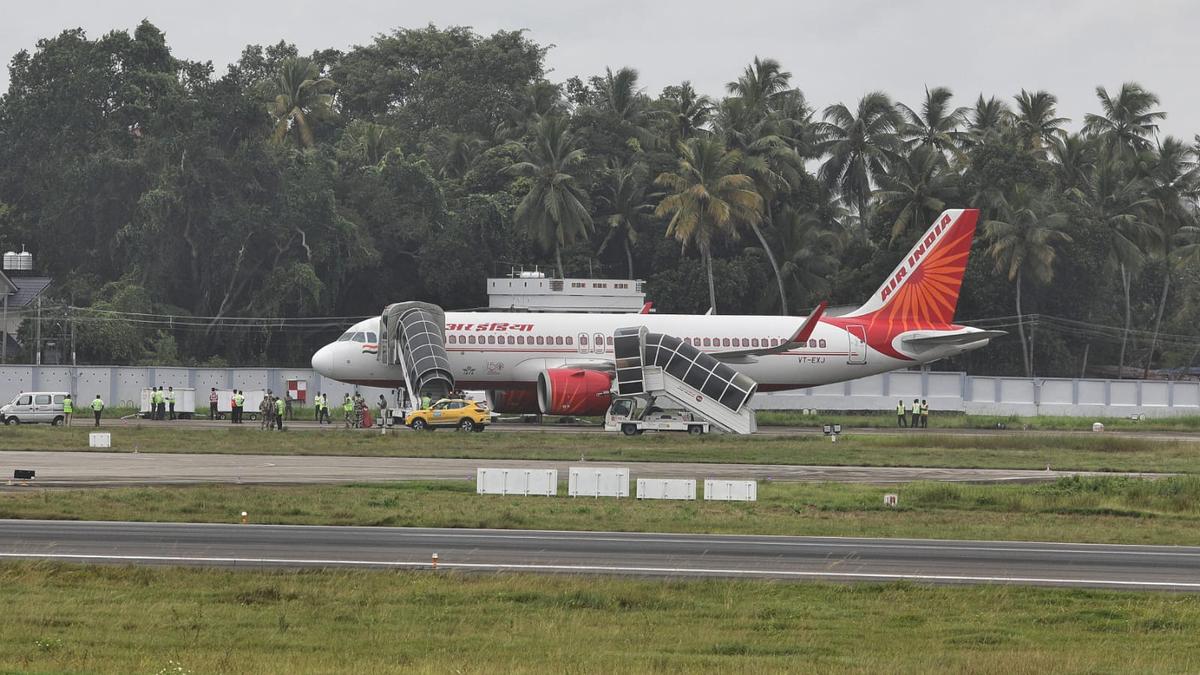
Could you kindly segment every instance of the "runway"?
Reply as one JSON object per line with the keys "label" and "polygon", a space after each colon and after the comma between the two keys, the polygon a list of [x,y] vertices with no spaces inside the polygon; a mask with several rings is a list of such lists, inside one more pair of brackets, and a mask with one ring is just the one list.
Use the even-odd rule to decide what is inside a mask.
{"label": "runway", "polygon": [[[0,451],[0,475],[11,476],[13,468],[36,470],[36,480],[5,486],[8,490],[28,487],[108,487],[125,485],[242,484],[323,484],[417,480],[475,480],[477,467],[558,469],[561,480],[567,478],[569,466],[581,465],[581,461],[557,461],[290,455],[28,451]],[[922,481],[974,482],[1042,482],[1075,475],[1158,477],[1162,474],[1123,474],[1111,472],[1051,471],[1038,470],[776,465],[749,464],[586,461],[587,466],[628,466],[632,478],[659,478],[730,479],[813,482],[838,482],[883,484]]]}
{"label": "runway", "polygon": [[1132,546],[975,541],[497,530],[0,520],[0,558],[119,564],[144,564],[267,568],[320,568],[343,567],[431,570],[433,554],[438,553],[438,570],[798,580],[859,581],[909,580],[920,583],[959,584],[1007,584],[1200,592],[1200,547]]}

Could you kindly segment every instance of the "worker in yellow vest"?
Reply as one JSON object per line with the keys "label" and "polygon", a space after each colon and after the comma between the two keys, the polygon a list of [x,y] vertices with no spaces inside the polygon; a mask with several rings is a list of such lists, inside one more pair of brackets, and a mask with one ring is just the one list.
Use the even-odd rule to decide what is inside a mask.
{"label": "worker in yellow vest", "polygon": [[907,421],[905,413],[905,408],[903,400],[899,400],[896,406],[897,422],[898,427],[907,427]]}
{"label": "worker in yellow vest", "polygon": [[168,387],[168,391],[165,396],[166,403],[168,407],[169,415],[169,419],[173,421],[176,417],[175,413],[176,395],[173,389],[173,385],[172,387]]}
{"label": "worker in yellow vest", "polygon": [[351,428],[354,414],[354,403],[348,394],[346,394],[342,408],[343,408],[345,420],[345,428]]}
{"label": "worker in yellow vest", "polygon": [[70,427],[73,413],[73,401],[71,396],[68,392],[63,401],[64,422],[65,426]]}
{"label": "worker in yellow vest", "polygon": [[279,431],[284,431],[284,420],[286,408],[286,404],[283,397],[277,397],[275,401],[275,416],[276,426]]}
{"label": "worker in yellow vest", "polygon": [[93,401],[92,401],[90,406],[93,411],[95,420],[95,426],[99,428],[100,424],[101,414],[104,408],[104,403],[99,394],[98,393]]}

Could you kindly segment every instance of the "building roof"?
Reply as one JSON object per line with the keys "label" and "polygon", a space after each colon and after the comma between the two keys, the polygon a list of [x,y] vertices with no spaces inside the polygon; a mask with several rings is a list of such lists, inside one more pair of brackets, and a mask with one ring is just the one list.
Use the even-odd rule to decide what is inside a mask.
{"label": "building roof", "polygon": [[[8,304],[10,308],[22,308],[31,305],[53,281],[51,277],[31,276],[5,277],[0,272],[0,279],[8,282],[8,287],[17,289],[9,293]],[[5,285],[0,282],[0,286]]]}

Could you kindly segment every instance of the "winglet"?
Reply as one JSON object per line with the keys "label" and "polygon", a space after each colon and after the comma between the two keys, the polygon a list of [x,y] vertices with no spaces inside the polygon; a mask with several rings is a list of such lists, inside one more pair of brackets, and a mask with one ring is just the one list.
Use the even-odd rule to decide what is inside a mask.
{"label": "winglet", "polygon": [[787,344],[798,344],[806,342],[812,334],[818,324],[823,313],[827,307],[828,303],[824,301],[817,306],[809,316],[801,325],[795,334],[788,340]]}

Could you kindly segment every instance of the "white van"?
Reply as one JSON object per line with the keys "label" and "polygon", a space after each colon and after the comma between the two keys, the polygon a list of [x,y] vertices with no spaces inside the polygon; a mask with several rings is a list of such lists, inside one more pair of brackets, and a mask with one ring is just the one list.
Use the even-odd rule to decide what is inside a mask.
{"label": "white van", "polygon": [[[56,426],[64,422],[63,402],[68,392],[26,392],[17,395],[10,403],[0,408],[0,417],[5,425],[25,423],[49,423]],[[76,411],[80,403],[75,402]]]}

